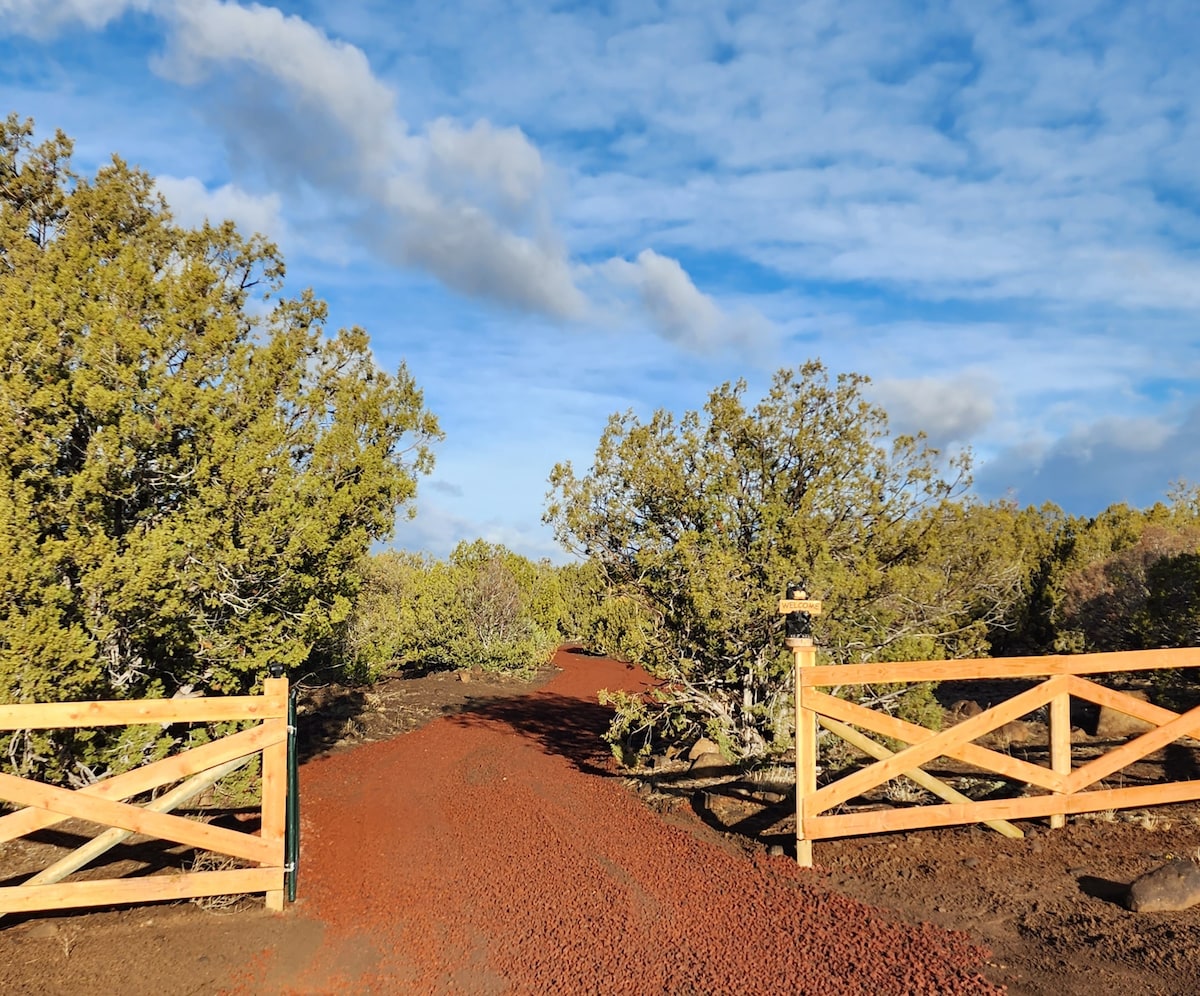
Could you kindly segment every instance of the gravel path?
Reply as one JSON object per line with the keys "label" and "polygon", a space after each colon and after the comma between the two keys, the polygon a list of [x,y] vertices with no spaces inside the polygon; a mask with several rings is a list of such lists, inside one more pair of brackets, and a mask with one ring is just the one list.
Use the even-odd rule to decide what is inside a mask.
{"label": "gravel path", "polygon": [[599,738],[608,714],[595,703],[597,688],[639,688],[640,672],[614,662],[562,652],[555,662],[564,670],[539,690],[435,721],[414,733],[310,762],[302,770],[303,848],[298,913],[325,924],[314,950],[288,964],[280,956],[241,978],[244,990],[307,993],[626,994],[934,994],[999,992],[975,972],[986,956],[963,935],[887,921],[877,912],[829,889],[819,873],[800,871],[789,858],[748,858],[654,814],[614,776]]}

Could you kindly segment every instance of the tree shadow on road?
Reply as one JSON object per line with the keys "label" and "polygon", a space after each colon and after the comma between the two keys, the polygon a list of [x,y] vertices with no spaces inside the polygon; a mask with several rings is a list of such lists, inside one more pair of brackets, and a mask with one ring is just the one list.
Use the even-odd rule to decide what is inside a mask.
{"label": "tree shadow on road", "polygon": [[547,753],[566,757],[579,770],[589,774],[612,776],[616,773],[609,764],[611,753],[602,737],[611,720],[612,710],[597,703],[544,691],[529,695],[499,700],[484,701],[470,705],[457,714],[446,717],[448,721],[469,727],[502,725],[520,736],[535,742]]}

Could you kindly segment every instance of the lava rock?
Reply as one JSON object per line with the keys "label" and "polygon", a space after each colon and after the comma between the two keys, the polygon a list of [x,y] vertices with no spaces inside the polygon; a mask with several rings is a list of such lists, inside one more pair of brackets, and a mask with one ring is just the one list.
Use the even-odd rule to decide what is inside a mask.
{"label": "lava rock", "polygon": [[691,770],[695,771],[725,768],[728,763],[722,755],[718,752],[709,751],[699,755],[692,761]]}
{"label": "lava rock", "polygon": [[977,701],[971,700],[961,700],[954,703],[950,708],[948,718],[951,724],[956,724],[964,720],[980,714],[984,711]]}
{"label": "lava rock", "polygon": [[[1112,738],[1123,738],[1143,733],[1155,728],[1154,724],[1125,714],[1108,706],[1101,706],[1095,734],[1097,737]],[[1148,702],[1148,695],[1141,691],[1132,691],[1127,693],[1130,697]]]}
{"label": "lava rock", "polygon": [[1190,859],[1175,859],[1137,879],[1129,888],[1128,907],[1135,912],[1164,912],[1184,910],[1200,903],[1200,866]]}
{"label": "lava rock", "polygon": [[990,735],[993,741],[1004,747],[1015,745],[1022,745],[1030,743],[1036,739],[1036,734],[1033,724],[1020,720],[1013,720],[1001,726]]}

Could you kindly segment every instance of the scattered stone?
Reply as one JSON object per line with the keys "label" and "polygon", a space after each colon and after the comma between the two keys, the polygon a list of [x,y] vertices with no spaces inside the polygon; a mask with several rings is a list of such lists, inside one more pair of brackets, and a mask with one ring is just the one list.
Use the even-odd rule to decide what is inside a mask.
{"label": "scattered stone", "polygon": [[[1095,734],[1097,737],[1112,738],[1124,738],[1143,733],[1155,728],[1154,724],[1128,715],[1108,706],[1101,706]],[[1142,691],[1126,692],[1130,697],[1146,702],[1150,701],[1148,695]]]}
{"label": "scattered stone", "polygon": [[1128,901],[1129,909],[1136,912],[1165,912],[1185,910],[1200,902],[1200,867],[1190,859],[1175,859],[1137,879],[1129,888]]}
{"label": "scattered stone", "polygon": [[976,868],[979,864],[979,859],[973,856],[964,859],[963,862],[964,867],[969,868]]}
{"label": "scattered stone", "polygon": [[954,703],[949,710],[949,720],[952,725],[972,717],[980,714],[984,711],[980,705],[975,700],[961,700]]}
{"label": "scattered stone", "polygon": [[1021,745],[1031,742],[1036,736],[1031,724],[1021,720],[1014,720],[1000,727],[991,734],[992,738],[1002,746]]}
{"label": "scattered stone", "polygon": [[691,761],[695,761],[703,755],[711,753],[720,753],[718,745],[712,741],[706,738],[701,738],[692,746],[687,755],[687,760]]}
{"label": "scattered stone", "polygon": [[719,752],[713,752],[709,751],[701,754],[693,760],[690,770],[695,771],[724,768],[729,764]]}

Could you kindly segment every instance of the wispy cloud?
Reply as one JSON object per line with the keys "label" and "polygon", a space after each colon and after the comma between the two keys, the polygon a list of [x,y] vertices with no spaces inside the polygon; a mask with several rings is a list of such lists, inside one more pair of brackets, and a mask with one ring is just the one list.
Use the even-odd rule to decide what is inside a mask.
{"label": "wispy cloud", "polygon": [[[868,372],[897,429],[926,431],[938,445],[971,444],[980,492],[1094,507],[1128,495],[1153,495],[1190,468],[1200,381],[1200,68],[1189,41],[1200,35],[1200,9],[1194,3],[1069,0],[1053,4],[847,0],[704,2],[685,11],[653,5],[516,5],[500,0],[396,6],[383,0],[268,5],[212,0],[0,0],[0,33],[28,35],[0,53],[0,76],[21,96],[63,115],[88,150],[117,150],[157,173],[181,217],[221,214],[284,234],[290,269],[373,332],[383,353],[411,356],[448,426],[444,475],[463,489],[443,527],[468,534],[472,522],[514,523],[533,537],[545,466],[562,457],[585,465],[608,410],[697,407],[712,384],[740,375],[761,383],[765,366],[820,356],[834,369]],[[129,114],[130,93],[146,100]]]}
{"label": "wispy cloud", "polygon": [[1200,465],[1200,404],[1176,418],[1126,418],[1111,416],[1080,426],[1073,432],[1044,446],[1036,444],[1014,447],[1002,453],[981,469],[979,484],[991,494],[1007,493],[1020,502],[1054,501],[1075,512],[1094,514],[1115,501],[1143,507],[1163,498],[1170,483],[1182,479],[1195,480],[1195,468]]}
{"label": "wispy cloud", "polygon": [[78,24],[93,30],[104,27],[130,10],[143,11],[165,6],[163,0],[0,0],[0,20],[9,30],[44,38],[52,35],[64,27]]}

